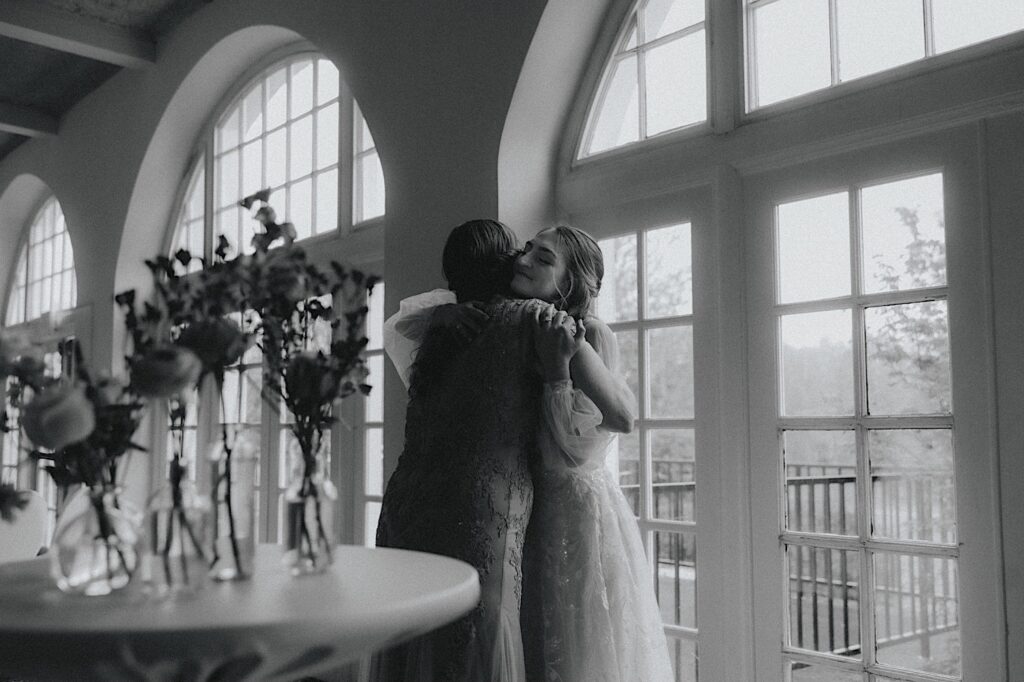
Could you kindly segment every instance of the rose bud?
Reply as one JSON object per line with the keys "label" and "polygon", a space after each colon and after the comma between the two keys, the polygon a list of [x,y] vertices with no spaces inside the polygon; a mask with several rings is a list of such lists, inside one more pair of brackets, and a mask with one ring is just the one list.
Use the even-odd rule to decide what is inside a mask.
{"label": "rose bud", "polygon": [[146,397],[165,398],[174,396],[197,384],[202,368],[202,360],[188,348],[167,344],[154,347],[143,357],[135,362],[132,367],[132,385],[139,394]]}
{"label": "rose bud", "polygon": [[288,363],[285,379],[285,385],[288,395],[298,411],[306,414],[321,404],[321,381],[323,372],[326,368],[322,367],[316,352],[312,351],[306,351],[293,356]]}
{"label": "rose bud", "polygon": [[85,395],[85,387],[81,385],[58,384],[50,387],[37,394],[31,402],[25,406],[22,417],[22,425],[27,436],[35,445],[53,450],[58,450],[70,444],[83,440],[89,436],[95,427],[95,415],[93,406]]}
{"label": "rose bud", "polygon": [[228,318],[219,317],[192,323],[183,330],[176,341],[177,345],[190,349],[198,356],[206,368],[227,366],[236,362],[246,350],[248,340],[236,322]]}

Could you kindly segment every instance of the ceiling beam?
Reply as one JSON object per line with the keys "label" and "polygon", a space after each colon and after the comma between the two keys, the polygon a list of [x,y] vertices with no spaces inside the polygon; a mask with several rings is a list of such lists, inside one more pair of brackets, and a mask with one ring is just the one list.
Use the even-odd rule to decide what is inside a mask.
{"label": "ceiling beam", "polygon": [[44,114],[33,109],[29,109],[24,106],[17,106],[0,102],[0,132],[6,132],[29,137],[48,137],[57,134],[57,120],[48,114]]}
{"label": "ceiling beam", "polygon": [[156,45],[137,31],[103,22],[92,18],[60,10],[37,0],[1,0],[0,5],[0,35],[100,61],[131,68],[140,68],[150,65],[155,61]]}
{"label": "ceiling beam", "polygon": [[58,120],[52,116],[32,109],[4,103],[0,103],[0,131],[30,137],[43,137],[56,135],[58,130]]}

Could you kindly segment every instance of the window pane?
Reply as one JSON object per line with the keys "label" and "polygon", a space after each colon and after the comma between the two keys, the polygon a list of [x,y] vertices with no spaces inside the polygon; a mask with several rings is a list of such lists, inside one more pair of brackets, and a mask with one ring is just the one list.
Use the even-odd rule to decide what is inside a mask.
{"label": "window pane", "polygon": [[338,114],[340,105],[334,103],[317,112],[317,170],[333,165],[338,162],[339,142],[338,134],[339,126]]}
{"label": "window pane", "polygon": [[[614,333],[619,346],[620,358],[620,366],[618,371],[625,381],[635,397],[639,398],[639,358],[638,335],[636,331],[622,331]],[[634,410],[639,406],[634,404]]]}
{"label": "window pane", "polygon": [[650,445],[652,465],[653,495],[654,517],[659,519],[695,522],[695,435],[693,429],[651,429],[650,434]]}
{"label": "window pane", "polygon": [[319,59],[317,62],[317,104],[320,105],[337,98],[339,93],[339,74],[338,70],[333,63],[325,59]]}
{"label": "window pane", "polygon": [[861,192],[861,201],[864,281],[863,286],[868,293],[946,285],[944,212],[943,205],[942,174],[934,174],[921,177],[864,188]]}
{"label": "window pane", "polygon": [[872,485],[872,532],[877,537],[951,544],[956,544],[956,510],[952,432],[947,429],[888,429],[868,431],[868,446]]}
{"label": "window pane", "polygon": [[661,37],[703,21],[705,8],[703,0],[648,0],[643,10],[645,34],[645,42],[649,42]]}
{"label": "window pane", "polygon": [[239,184],[239,151],[232,151],[217,160],[219,195],[218,208],[233,206],[244,195],[240,193]]}
{"label": "window pane", "polygon": [[696,547],[696,536],[692,533],[682,533],[655,531],[653,549],[656,565],[656,595],[664,623],[696,628],[696,577],[695,573]]}
{"label": "window pane", "polygon": [[243,140],[251,140],[263,133],[263,117],[262,110],[263,100],[262,84],[257,84],[244,98],[242,104],[242,130]]}
{"label": "window pane", "polygon": [[309,60],[303,60],[290,65],[291,79],[291,116],[295,117],[305,113],[311,109],[313,104],[313,63]]}
{"label": "window pane", "polygon": [[956,676],[960,675],[960,648],[958,602],[958,561],[954,559],[880,552],[873,554],[875,613],[875,633],[878,662],[912,670]]}
{"label": "window pane", "polygon": [[312,169],[312,151],[313,147],[312,130],[312,116],[307,116],[290,124],[290,148],[289,179],[292,180],[309,174]]}
{"label": "window pane", "polygon": [[786,666],[786,682],[821,682],[826,680],[830,682],[863,682],[864,679],[862,673],[833,668],[823,665],[815,665],[804,663],[789,662]]}
{"label": "window pane", "polygon": [[240,108],[236,107],[231,113],[226,116],[219,125],[216,132],[216,148],[218,153],[226,151],[238,146],[239,142],[240,118]]}
{"label": "window pane", "polygon": [[880,71],[925,57],[923,3],[919,0],[837,0],[838,51],[840,63],[839,70],[840,79],[844,81]]}
{"label": "window pane", "polygon": [[656,418],[694,418],[693,361],[693,329],[689,325],[664,328],[652,329],[647,331],[649,399],[647,408],[648,416]]}
{"label": "window pane", "polygon": [[666,131],[702,121],[707,117],[707,99],[705,34],[703,30],[655,47],[644,53],[647,106],[647,137]]}
{"label": "window pane", "polygon": [[964,2],[964,0],[932,0],[932,9],[935,51],[939,53],[955,49],[1024,29],[1024,4],[1016,0],[986,0],[982,2]]}
{"label": "window pane", "polygon": [[296,229],[298,239],[303,239],[312,236],[312,180],[308,178],[288,187],[288,208],[287,219],[293,223]]}
{"label": "window pane", "polygon": [[262,140],[257,140],[244,146],[242,152],[242,162],[243,166],[242,175],[242,191],[244,196],[248,195],[260,190],[263,186],[262,171],[262,149],[263,145]]}
{"label": "window pane", "polygon": [[321,234],[336,230],[338,226],[338,208],[337,204],[338,180],[338,173],[336,168],[316,176],[316,233]]}
{"label": "window pane", "polygon": [[946,305],[944,300],[867,308],[864,313],[867,348],[868,410],[871,415],[926,414],[945,414],[951,411],[949,344]]}
{"label": "window pane", "polygon": [[805,546],[789,545],[786,549],[787,562],[789,614],[788,643],[792,646],[810,650],[860,658],[859,598],[860,592],[859,560],[857,552]]}
{"label": "window pane", "polygon": [[268,75],[265,84],[266,91],[267,129],[272,130],[284,124],[288,117],[287,104],[287,73],[286,69],[281,68]]}
{"label": "window pane", "polygon": [[850,242],[848,193],[842,192],[834,194],[781,204],[777,207],[778,272],[779,302],[786,303],[823,299],[850,294]]}
{"label": "window pane", "polygon": [[850,310],[831,311],[781,316],[780,323],[781,354],[782,416],[815,416],[852,415],[854,411],[852,337],[852,319]]}
{"label": "window pane", "polygon": [[359,159],[358,163],[361,193],[362,209],[356,220],[361,221],[384,215],[385,210],[385,196],[384,179],[379,157],[375,152]]}
{"label": "window pane", "polygon": [[365,469],[366,473],[365,490],[367,495],[382,495],[384,483],[383,468],[383,429],[375,427],[366,428],[365,453]]}
{"label": "window pane", "polygon": [[637,271],[636,236],[631,234],[626,236],[602,240],[599,242],[603,256],[605,272],[600,294],[597,302],[599,318],[607,322],[612,322],[637,319]]}
{"label": "window pane", "polygon": [[639,121],[637,93],[637,64],[635,55],[616,60],[612,72],[605,85],[605,89],[590,122],[591,138],[585,154],[593,154],[639,140]]}
{"label": "window pane", "polygon": [[383,341],[382,336],[384,319],[385,282],[378,282],[374,287],[373,291],[368,298],[368,311],[366,321],[366,335],[368,339],[367,350],[374,350],[383,348]]}
{"label": "window pane", "polygon": [[857,535],[857,461],[855,433],[851,431],[791,431],[783,432],[784,464],[786,479],[786,527],[789,531]]}
{"label": "window pane", "polygon": [[645,317],[650,318],[693,314],[692,287],[691,226],[687,223],[675,226],[651,230],[645,233],[646,275],[647,279]]}
{"label": "window pane", "polygon": [[617,439],[617,451],[615,455],[615,461],[617,465],[619,484],[623,494],[633,510],[634,514],[639,516],[640,500],[639,433],[635,432],[630,434],[621,434]]}
{"label": "window pane", "polygon": [[752,14],[754,29],[754,70],[756,74],[756,106],[763,106],[831,85],[831,62],[829,38],[828,3],[820,0],[779,0],[755,9]]}
{"label": "window pane", "polygon": [[674,682],[697,682],[697,658],[696,645],[695,641],[669,636],[668,641],[668,646],[674,672]]}
{"label": "window pane", "polygon": [[370,374],[366,382],[373,387],[366,399],[366,422],[383,422],[384,370],[384,357],[380,354],[368,356],[366,361]]}
{"label": "window pane", "polygon": [[283,128],[267,136],[267,185],[272,188],[277,188],[285,183],[287,175],[287,130]]}

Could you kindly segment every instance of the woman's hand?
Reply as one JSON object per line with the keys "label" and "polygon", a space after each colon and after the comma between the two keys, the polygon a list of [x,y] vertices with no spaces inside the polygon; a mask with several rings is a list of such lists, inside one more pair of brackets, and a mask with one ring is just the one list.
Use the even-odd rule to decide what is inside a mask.
{"label": "woman's hand", "polygon": [[467,302],[459,304],[443,304],[436,307],[433,312],[429,324],[430,328],[443,328],[449,330],[462,340],[466,342],[472,341],[486,326],[491,317],[478,302]]}
{"label": "woman's hand", "polygon": [[585,343],[585,329],[582,323],[578,323],[565,312],[550,306],[540,307],[535,311],[534,345],[541,367],[541,371],[545,381],[556,381],[570,379],[570,361]]}

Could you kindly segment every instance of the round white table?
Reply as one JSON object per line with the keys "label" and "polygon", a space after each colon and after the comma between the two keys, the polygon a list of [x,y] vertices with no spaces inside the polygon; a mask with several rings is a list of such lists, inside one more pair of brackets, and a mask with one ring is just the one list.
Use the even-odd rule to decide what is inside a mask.
{"label": "round white table", "polygon": [[401,550],[337,546],[334,565],[322,575],[292,577],[280,563],[282,549],[274,544],[258,548],[253,579],[243,582],[211,583],[194,594],[159,600],[128,591],[95,598],[61,594],[49,577],[46,558],[0,565],[0,676],[24,676],[33,680],[243,680],[289,680],[324,673],[372,652],[442,626],[469,611],[479,600],[478,575],[470,565],[447,557]]}

